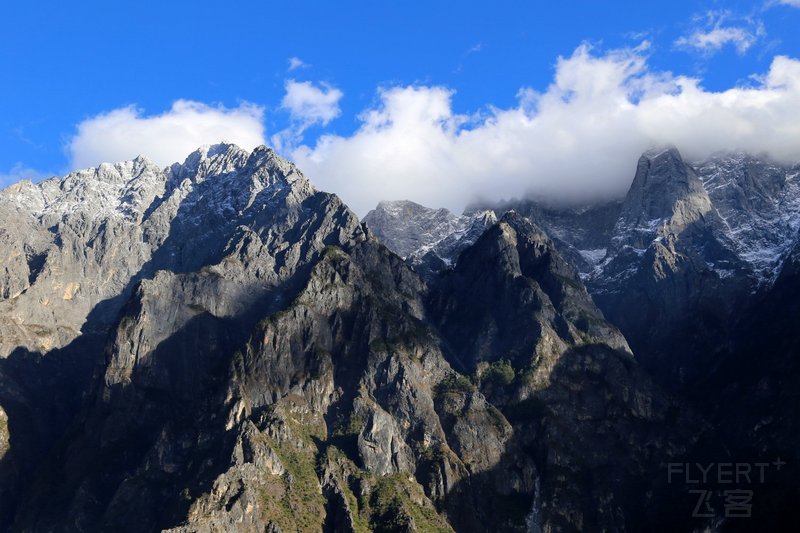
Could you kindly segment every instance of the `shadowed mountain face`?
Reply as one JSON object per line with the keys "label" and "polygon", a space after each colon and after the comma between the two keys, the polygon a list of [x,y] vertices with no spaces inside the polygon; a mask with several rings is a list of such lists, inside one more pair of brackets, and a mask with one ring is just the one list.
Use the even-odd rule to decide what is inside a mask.
{"label": "shadowed mountain face", "polygon": [[[749,523],[724,521],[718,527],[727,530],[784,530],[797,500],[798,398],[798,334],[793,324],[797,321],[798,235],[800,228],[800,166],[784,167],[744,154],[721,156],[696,164],[686,163],[675,148],[646,152],[639,160],[631,187],[625,199],[601,205],[575,206],[543,205],[529,200],[490,206],[499,213],[511,209],[546,232],[563,261],[575,267],[604,320],[620,328],[642,369],[652,379],[703,415],[719,443],[703,450],[711,456],[729,456],[741,461],[782,459],[790,464],[766,486],[757,488],[760,504],[753,507],[756,519]],[[443,331],[453,328],[456,345],[471,365],[486,359],[484,346],[501,346],[510,361],[519,362],[520,355],[512,349],[514,340],[537,337],[540,326],[515,327],[515,321],[537,315],[541,306],[511,300],[503,310],[488,308],[480,320],[470,315],[467,301],[486,301],[486,292],[496,285],[497,263],[485,262],[482,274],[466,279],[459,272],[473,262],[477,244],[460,255],[456,266],[441,277],[465,288],[443,313]],[[534,277],[538,285],[552,298],[540,269]],[[507,308],[519,308],[520,314],[509,315]],[[708,527],[697,520],[692,528]],[[492,258],[506,257],[499,250]],[[505,320],[493,319],[494,312]]]}
{"label": "shadowed mountain face", "polygon": [[248,153],[228,144],[198,150],[183,164],[160,170],[144,159],[76,173],[61,180],[17,185],[0,193],[4,243],[13,251],[4,262],[0,367],[0,529],[15,531],[423,531],[690,530],[685,488],[665,483],[664,464],[702,456],[716,442],[708,424],[682,401],[661,390],[635,360],[624,336],[594,304],[579,275],[541,230],[513,212],[496,221],[491,214],[453,222],[458,239],[437,238],[428,251],[459,251],[436,268],[424,270],[387,249],[335,196],[317,191],[296,168],[264,147]]}
{"label": "shadowed mountain face", "polygon": [[701,377],[718,363],[717,352],[724,349],[735,334],[737,322],[751,312],[750,305],[773,287],[800,229],[800,167],[786,168],[743,154],[722,156],[697,164],[686,163],[675,148],[646,152],[639,161],[631,188],[622,202],[581,208],[558,208],[523,202],[515,208],[554,237],[555,246],[579,269],[588,289],[609,320],[622,330],[641,363],[661,382],[672,389],[684,391],[694,388]]}

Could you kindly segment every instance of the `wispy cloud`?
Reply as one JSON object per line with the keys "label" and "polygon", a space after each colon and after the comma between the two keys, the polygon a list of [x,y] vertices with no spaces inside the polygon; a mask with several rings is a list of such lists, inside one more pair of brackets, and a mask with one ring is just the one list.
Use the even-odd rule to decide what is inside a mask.
{"label": "wispy cloud", "polygon": [[196,148],[202,145],[228,141],[249,149],[264,143],[263,108],[249,103],[244,103],[233,109],[186,100],[177,100],[164,114],[146,115],[144,111],[134,106],[123,107],[92,117],[78,124],[76,133],[67,143],[66,149],[72,169],[97,165],[102,162],[113,162],[130,159],[142,154],[165,166],[177,161],[181,161]]}
{"label": "wispy cloud", "polygon": [[468,57],[474,54],[480,53],[485,47],[484,41],[480,41],[468,48],[462,55],[460,59],[458,64],[453,71],[454,73],[458,73],[462,72],[464,68],[464,64]]}
{"label": "wispy cloud", "polygon": [[695,17],[693,21],[693,27],[689,34],[678,38],[674,43],[677,48],[688,50],[698,51],[705,55],[713,55],[729,45],[734,47],[739,54],[744,54],[755,44],[767,34],[762,22],[750,17],[735,17],[730,11],[709,11],[703,15]]}
{"label": "wispy cloud", "polygon": [[294,56],[288,59],[288,71],[292,71],[303,68],[306,68],[310,66],[298,57]]}
{"label": "wispy cloud", "polygon": [[471,54],[480,52],[483,48],[484,46],[483,42],[478,42],[467,50],[466,54]]}

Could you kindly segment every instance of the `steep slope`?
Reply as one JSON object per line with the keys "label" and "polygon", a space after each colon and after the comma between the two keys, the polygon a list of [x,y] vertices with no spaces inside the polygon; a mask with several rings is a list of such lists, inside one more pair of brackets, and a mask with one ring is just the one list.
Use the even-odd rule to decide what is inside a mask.
{"label": "steep slope", "polygon": [[[102,364],[104,339],[135,279],[153,271],[155,265],[154,252],[164,241],[183,201],[208,188],[203,183],[206,176],[227,172],[247,159],[248,153],[230,145],[200,149],[184,163],[163,171],[142,156],[133,161],[75,172],[62,179],[54,178],[35,185],[24,181],[0,192],[0,240],[14,252],[4,257],[3,296],[0,303],[0,404],[8,417],[9,448],[0,465],[0,521],[8,517],[20,492],[18,483],[28,483],[29,475],[74,416],[89,387],[96,366]],[[193,233],[213,230],[213,225]],[[191,250],[192,241],[183,245]]]}
{"label": "steep slope", "polygon": [[747,263],[761,286],[769,285],[775,279],[800,227],[800,166],[788,167],[775,164],[766,159],[760,159],[747,154],[733,154],[712,158],[694,166],[699,177],[710,198],[712,205],[722,224],[716,230],[725,235],[737,256]]}
{"label": "steep slope", "polygon": [[716,244],[736,258],[729,264],[714,256],[715,250],[696,249],[707,261],[706,267],[721,276],[743,274],[752,285],[751,290],[770,285],[777,275],[800,226],[800,186],[797,181],[800,167],[779,165],[766,159],[742,153],[722,154],[700,162],[685,162],[675,147],[649,150],[639,160],[633,182],[626,197],[617,202],[576,206],[549,205],[529,200],[507,202],[493,207],[502,212],[513,209],[535,222],[552,238],[563,255],[576,265],[584,277],[589,277],[605,258],[608,263],[627,246],[642,251],[660,236],[664,238],[670,231],[678,236],[685,224],[700,221],[709,229]]}
{"label": "steep slope", "polygon": [[712,206],[711,199],[693,168],[683,162],[676,149],[647,152],[640,160],[635,178],[621,209],[605,259],[588,278],[587,283],[598,304],[626,335],[642,361],[661,382],[677,388],[688,386],[703,365],[711,364],[713,354],[729,335],[730,317],[738,305],[751,294],[756,283],[747,264],[732,251],[728,237],[716,231],[722,221]]}
{"label": "steep slope", "polygon": [[404,258],[421,249],[429,246],[452,234],[463,230],[465,226],[465,221],[444,208],[436,209],[428,208],[410,201],[383,201],[364,217],[364,221],[376,235],[396,253]]}
{"label": "steep slope", "polygon": [[745,154],[721,155],[696,164],[686,163],[675,147],[648,151],[640,158],[632,184],[623,202],[579,207],[546,206],[529,201],[506,203],[503,208],[514,208],[545,229],[562,255],[579,270],[591,293],[608,318],[622,330],[640,360],[660,382],[676,390],[687,390],[720,360],[717,353],[733,335],[733,328],[757,293],[769,289],[781,269],[800,224],[800,190],[797,183],[798,167],[785,167]]}
{"label": "steep slope", "polygon": [[[666,461],[690,457],[705,433],[705,424],[647,379],[631,355],[624,337],[598,311],[577,275],[542,232],[512,213],[487,229],[452,268],[425,281],[408,263],[387,249],[335,196],[315,190],[296,168],[262,147],[249,154],[227,145],[201,151],[162,174],[164,191],[105,238],[106,251],[86,273],[112,271],[123,246],[144,250],[145,261],[85,314],[64,318],[82,329],[66,346],[40,354],[16,350],[1,364],[6,448],[0,467],[4,482],[2,527],[17,531],[468,531],[548,531],[566,528],[632,530],[685,525],[686,513],[670,518],[684,493],[652,480]],[[64,390],[70,391],[71,407],[59,415],[60,428],[37,434],[33,426],[51,422],[42,412],[57,406]],[[63,372],[84,351],[88,369],[79,380]],[[11,302],[39,290],[39,276]],[[90,190],[93,173],[86,173],[75,185]],[[101,292],[87,288],[85,307]],[[54,371],[43,376],[34,369],[50,365]],[[95,279],[76,276],[82,287]]]}
{"label": "steep slope", "polygon": [[689,409],[665,395],[636,364],[622,335],[595,306],[574,269],[563,260],[550,240],[522,216],[509,212],[464,253],[453,271],[443,276],[434,304],[443,332],[460,363],[477,374],[481,392],[505,414],[515,429],[513,449],[526,450],[527,457],[536,457],[538,495],[528,518],[531,525],[547,530],[649,530],[687,527],[687,516],[669,509],[679,505],[680,493],[658,481],[662,468],[669,458],[695,454],[707,428]]}
{"label": "steep slope", "polygon": [[[450,530],[447,520],[437,512],[432,499],[445,503],[455,489],[454,510],[466,509],[460,498],[475,499],[485,482],[477,478],[474,487],[459,487],[460,480],[495,468],[512,431],[509,423],[476,392],[451,391],[440,384],[455,376],[440,350],[436,332],[427,326],[423,304],[424,284],[400,260],[356,227],[340,234],[341,225],[321,224],[345,239],[326,248],[318,233],[303,243],[319,252],[303,288],[254,323],[211,306],[219,279],[238,279],[240,254],[227,255],[220,263],[174,280],[175,273],[158,272],[153,279],[140,281],[116,328],[100,388],[62,447],[44,467],[16,518],[17,530],[61,531],[79,527],[135,531],[165,528],[186,521],[183,530],[212,530],[216,527],[263,531],[268,525],[289,530],[382,528],[381,524],[403,524],[409,528]],[[327,194],[326,208],[316,214],[323,220],[356,220]],[[441,416],[436,409],[443,396],[468,403],[468,423],[457,410]],[[517,478],[531,492],[534,478]],[[524,515],[500,518],[501,523],[525,519]]]}
{"label": "steep slope", "polygon": [[[797,529],[794,507],[797,487],[798,367],[797,303],[800,256],[798,238],[800,190],[797,183],[800,167],[787,167],[744,154],[722,155],[697,164],[686,163],[674,147],[649,151],[640,158],[633,184],[622,202],[580,207],[560,207],[529,201],[503,203],[497,210],[511,208],[546,230],[559,254],[578,270],[605,317],[625,334],[644,372],[636,379],[614,377],[621,390],[631,390],[630,381],[654,379],[705,417],[710,440],[697,443],[692,451],[709,463],[766,461],[784,465],[771,471],[766,483],[755,487],[752,521],[718,520],[716,527],[726,531]],[[496,235],[488,253],[477,255],[478,245],[464,252],[453,270],[442,278],[453,285],[437,295],[442,330],[460,358],[455,366],[486,376],[480,387],[487,399],[501,409],[516,428],[519,398],[528,398],[532,387],[519,385],[520,375],[535,376],[526,365],[549,352],[555,367],[585,349],[580,340],[586,333],[575,319],[576,313],[564,313],[556,304],[565,298],[552,279],[571,279],[562,266],[553,269],[555,276],[519,250],[517,229],[500,232],[491,228],[477,243]],[[565,421],[585,404],[579,392],[587,382],[586,374],[571,376],[556,372],[572,399],[558,418]],[[559,430],[577,442],[594,435],[579,420]],[[564,479],[588,477],[581,457],[566,460],[574,469]],[[598,529],[606,518],[567,506],[574,517],[581,516]],[[547,463],[538,463],[543,502],[552,501],[546,479]],[[534,398],[547,398],[536,410],[559,410],[559,400],[539,392]],[[616,434],[626,434],[624,409],[615,412]],[[673,525],[677,530],[712,527],[699,521]],[[717,484],[714,507],[720,512],[724,486]],[[675,503],[676,517],[692,502]],[[528,352],[533,339],[550,341]],[[609,386],[592,380],[593,392]],[[547,439],[538,439],[535,446],[548,447]],[[627,467],[618,462],[613,471],[624,471]],[[509,273],[505,282],[496,277],[503,272]],[[636,516],[630,508],[619,515]],[[613,454],[602,454],[606,465]],[[546,515],[544,502],[537,516]],[[601,501],[609,498],[593,492]]]}
{"label": "steep slope", "polygon": [[[496,226],[489,228],[462,256],[454,271],[445,274],[438,284],[449,298],[438,303],[443,332],[454,341],[454,350],[461,355],[468,370],[472,371],[482,362],[494,362],[493,356],[500,355],[520,367],[531,366],[539,356],[546,368],[568,347],[599,341],[623,352],[630,352],[625,340],[615,327],[606,321],[579,280],[576,271],[559,254],[547,236],[516,212],[508,212]],[[473,313],[477,313],[482,321],[476,323]]]}
{"label": "steep slope", "polygon": [[674,148],[646,153],[640,160],[635,179],[625,200],[605,258],[588,278],[587,283],[598,304],[622,330],[643,362],[662,383],[679,390],[690,390],[725,356],[721,353],[735,336],[738,328],[735,324],[748,314],[756,293],[768,290],[780,271],[800,224],[800,191],[796,182],[798,170],[779,166],[744,155],[721,156],[697,165],[686,164]]}
{"label": "steep slope", "polygon": [[[165,287],[175,288],[174,296],[190,302],[190,296],[179,292],[182,276],[237,251],[246,255],[251,238],[247,224],[267,227],[259,253],[268,259],[255,268],[240,264],[240,279],[225,279],[210,272],[197,274],[209,291],[205,301],[219,316],[229,317],[267,304],[269,292],[278,284],[286,285],[296,273],[310,270],[307,256],[320,253],[303,245],[298,236],[318,229],[319,221],[309,213],[320,196],[292,165],[277,158],[265,147],[249,153],[229,144],[199,149],[182,164],[158,172],[145,159],[78,172],[63,179],[3,190],[3,214],[12,219],[32,220],[31,226],[47,232],[49,240],[40,274],[22,292],[0,302],[5,309],[2,338],[8,345],[21,344],[6,359],[0,359],[0,404],[7,415],[10,448],[0,464],[3,492],[2,514],[7,519],[23,486],[75,415],[105,359],[103,351],[107,335],[138,280],[158,277]],[[150,342],[155,345],[197,313],[180,306],[157,318]],[[60,296],[67,286],[79,287],[67,299]],[[149,190],[134,201],[132,190]],[[349,229],[336,221],[336,232]]]}
{"label": "steep slope", "polygon": [[[524,199],[503,202],[492,206],[495,212],[502,213],[512,210],[527,218],[546,233],[553,241],[560,254],[578,270],[582,278],[586,278],[605,257],[616,222],[619,216],[622,205],[622,200],[589,205],[559,205]],[[480,210],[481,206],[475,205],[470,210]]]}
{"label": "steep slope", "polygon": [[800,473],[800,346],[800,337],[797,333],[797,318],[800,314],[800,249],[796,244],[774,284],[754,297],[754,301],[737,317],[734,332],[728,342],[721,350],[717,363],[698,379],[698,384],[689,394],[691,400],[705,412],[735,456],[743,458],[756,457],[779,464],[779,468],[771,470],[767,486],[757,489],[758,507],[754,507],[753,517],[763,531],[791,531],[800,526],[796,513],[797,492]]}
{"label": "steep slope", "polygon": [[[65,346],[80,334],[103,329],[112,321],[134,281],[161,269],[192,271],[220,253],[240,223],[258,215],[287,190],[271,176],[277,172],[290,176],[297,171],[284,162],[285,168],[267,168],[272,152],[265,147],[250,154],[233,145],[218,145],[197,150],[183,163],[161,170],[146,158],[74,172],[63,179],[54,178],[35,185],[24,181],[0,192],[4,245],[17,252],[6,259],[0,330],[4,355],[19,346],[36,352]],[[297,189],[297,196],[311,193]]]}
{"label": "steep slope", "polygon": [[[609,319],[621,328],[647,372],[704,414],[732,457],[739,461],[766,460],[786,463],[781,472],[774,471],[767,486],[757,488],[752,523],[722,522],[732,532],[757,527],[765,531],[792,530],[797,473],[797,415],[800,403],[796,392],[800,371],[797,366],[798,338],[796,331],[798,259],[797,237],[798,167],[787,167],[742,154],[722,156],[694,165],[683,162],[675,149],[647,152],[639,161],[636,177],[605,243],[602,260],[582,273],[592,294]],[[586,248],[586,233],[593,229],[570,224],[576,219],[576,211],[556,211],[539,208],[528,210],[529,216],[544,216],[560,238],[553,243],[569,257],[572,250]],[[586,208],[587,213],[602,211],[603,206]],[[587,264],[577,260],[573,263],[582,268]]]}

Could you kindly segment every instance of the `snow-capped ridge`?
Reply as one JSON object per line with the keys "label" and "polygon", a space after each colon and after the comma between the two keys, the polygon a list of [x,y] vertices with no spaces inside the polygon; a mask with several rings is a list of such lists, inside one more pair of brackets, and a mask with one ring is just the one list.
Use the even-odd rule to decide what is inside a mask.
{"label": "snow-capped ridge", "polygon": [[[563,255],[575,263],[584,279],[596,286],[621,283],[654,261],[662,265],[657,268],[682,268],[689,263],[722,279],[741,278],[755,290],[773,282],[791,250],[800,228],[800,165],[787,166],[776,163],[767,158],[739,151],[718,154],[701,162],[686,161],[677,147],[668,145],[650,148],[639,157],[634,178],[623,200],[596,205],[562,206],[523,200],[492,206],[503,212],[517,208],[554,239]],[[408,201],[383,201],[365,219],[393,250],[413,262],[432,253],[447,264],[456,258],[446,254],[446,244],[455,242],[469,231],[463,217],[474,217],[483,206],[471,205],[460,218],[446,210],[430,209]]]}
{"label": "snow-capped ridge", "polygon": [[461,252],[476,241],[488,227],[497,222],[497,217],[493,210],[470,210],[468,214],[457,215],[444,208],[429,208],[408,200],[382,201],[364,217],[364,222],[386,245],[425,275],[453,266]]}
{"label": "snow-capped ridge", "polygon": [[[282,158],[270,147],[260,146],[250,152],[228,142],[202,146],[187,156],[183,163],[178,163],[162,168],[144,154],[133,159],[115,163],[102,163],[95,167],[77,170],[62,177],[55,177],[36,183],[27,180],[13,184],[0,192],[0,202],[14,204],[16,208],[37,218],[46,218],[54,223],[69,214],[82,213],[90,219],[117,217],[135,222],[141,219],[156,200],[177,191],[183,196],[188,196],[193,188],[212,177],[222,189],[240,189],[250,197],[245,203],[249,206],[264,188],[289,186],[309,193],[316,190],[294,164]],[[219,195],[231,196],[232,192]]]}

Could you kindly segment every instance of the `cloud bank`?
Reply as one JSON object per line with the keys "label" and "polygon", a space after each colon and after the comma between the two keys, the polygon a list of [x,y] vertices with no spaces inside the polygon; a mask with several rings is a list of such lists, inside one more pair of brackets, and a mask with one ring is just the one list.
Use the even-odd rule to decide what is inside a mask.
{"label": "cloud bank", "polygon": [[141,154],[148,156],[159,164],[165,166],[175,162],[182,162],[187,155],[202,145],[218,143],[223,140],[234,143],[246,149],[251,149],[264,143],[263,108],[246,102],[232,109],[186,100],[175,101],[170,110],[160,115],[146,116],[141,109],[131,106],[121,108],[97,115],[78,124],[76,133],[66,146],[71,168],[85,168],[109,161],[113,162],[131,159]]}
{"label": "cloud bank", "polygon": [[[341,91],[329,85],[287,80],[281,106],[289,114],[289,127],[271,137],[272,144],[299,165],[321,189],[337,193],[361,215],[384,199],[410,199],[431,206],[445,206],[457,212],[476,200],[493,201],[530,195],[560,201],[581,201],[622,196],[630,185],[638,156],[649,147],[674,143],[688,160],[701,160],[716,152],[739,150],[766,155],[786,164],[800,161],[800,60],[776,55],[767,72],[752,76],[750,84],[716,92],[705,89],[700,79],[655,70],[648,65],[648,44],[601,53],[586,44],[579,47],[569,56],[558,58],[552,83],[543,92],[523,87],[518,93],[516,104],[508,108],[489,107],[474,113],[457,113],[453,108],[454,90],[440,86],[397,86],[380,88],[376,104],[362,111],[357,131],[347,135],[323,134],[313,143],[302,144],[304,132],[312,125],[325,126],[340,115]],[[66,147],[72,169],[146,155],[163,165],[182,160],[199,146],[227,140],[248,149],[265,142],[263,108],[245,103],[234,109],[181,100],[165,113],[149,116],[131,105],[84,120]],[[19,175],[18,170],[0,178],[7,182]]]}
{"label": "cloud bank", "polygon": [[476,199],[492,200],[531,195],[563,200],[585,200],[623,195],[631,181],[638,156],[649,147],[674,143],[688,160],[699,160],[719,151],[741,150],[767,154],[782,162],[800,161],[800,61],[777,55],[767,73],[756,77],[753,85],[715,92],[704,89],[699,79],[651,70],[647,63],[647,44],[599,55],[588,45],[579,46],[571,56],[558,59],[552,84],[543,93],[528,89],[519,90],[517,105],[508,109],[491,108],[475,116],[455,113],[452,106],[453,91],[441,86],[410,86],[381,88],[377,105],[360,114],[361,125],[351,136],[324,135],[312,146],[299,146],[290,155],[321,189],[336,192],[361,215],[383,199],[410,199],[431,206],[445,206],[457,211]]}

